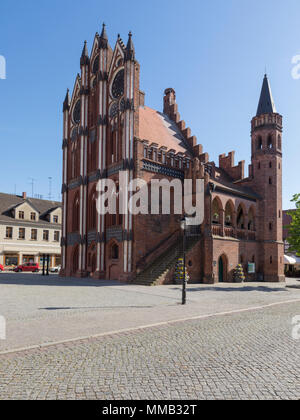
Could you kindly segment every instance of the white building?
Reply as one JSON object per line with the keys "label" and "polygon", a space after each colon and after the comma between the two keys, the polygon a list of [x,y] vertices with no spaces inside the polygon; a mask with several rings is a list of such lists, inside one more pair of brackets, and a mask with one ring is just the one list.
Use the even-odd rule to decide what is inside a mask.
{"label": "white building", "polygon": [[43,254],[50,255],[50,267],[59,265],[61,260],[61,245],[60,247],[61,235],[62,211],[60,202],[49,201],[31,198],[27,198],[26,193],[21,196],[12,195],[0,193],[0,262],[6,269],[16,265],[31,262],[35,262],[43,266]]}

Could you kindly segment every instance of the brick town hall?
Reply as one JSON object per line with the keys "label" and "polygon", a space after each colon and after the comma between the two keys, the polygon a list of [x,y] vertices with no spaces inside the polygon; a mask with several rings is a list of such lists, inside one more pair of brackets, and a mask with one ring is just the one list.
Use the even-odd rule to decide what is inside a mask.
{"label": "brick town hall", "polygon": [[[96,209],[97,192],[96,187],[100,179],[108,178],[118,183],[120,171],[126,171],[129,180],[141,178],[149,182],[153,179],[205,179],[205,216],[203,224],[189,233],[187,240],[187,268],[191,282],[211,283],[232,281],[232,274],[238,264],[242,264],[247,279],[274,282],[284,281],[283,263],[284,249],[282,238],[282,116],[276,112],[268,79],[265,75],[256,117],[251,120],[251,146],[252,152],[249,176],[245,177],[245,161],[239,162],[235,167],[234,152],[220,155],[218,165],[210,161],[209,157],[180,116],[174,90],[170,88],[165,90],[163,113],[145,106],[145,94],[139,89],[140,66],[136,58],[131,32],[126,47],[119,36],[113,51],[109,44],[104,24],[101,35],[96,34],[90,55],[85,42],[80,62],[82,73],[77,75],[72,97],[68,93],[64,102],[63,167],[63,205],[62,276],[92,277],[96,279],[115,279],[143,284],[160,284],[172,282],[177,261],[181,254],[182,233],[180,227],[180,215],[99,215]],[[255,268],[252,273],[248,271],[249,263]]]}

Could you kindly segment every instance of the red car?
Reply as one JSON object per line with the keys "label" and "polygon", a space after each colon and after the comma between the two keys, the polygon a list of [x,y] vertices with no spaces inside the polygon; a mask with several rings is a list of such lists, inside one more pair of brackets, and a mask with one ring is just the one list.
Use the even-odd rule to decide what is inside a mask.
{"label": "red car", "polygon": [[3,264],[2,266],[0,263],[0,272],[3,272],[4,270]]}
{"label": "red car", "polygon": [[28,263],[21,265],[17,266],[14,270],[16,272],[32,272],[34,273],[39,272],[40,269],[38,264],[36,263]]}

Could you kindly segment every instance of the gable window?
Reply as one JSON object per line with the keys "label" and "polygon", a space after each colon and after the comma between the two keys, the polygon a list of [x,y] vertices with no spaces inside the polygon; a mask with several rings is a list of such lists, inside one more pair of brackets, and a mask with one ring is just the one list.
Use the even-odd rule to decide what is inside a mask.
{"label": "gable window", "polygon": [[25,214],[24,216],[24,211],[19,211],[19,219],[20,219],[24,220]]}
{"label": "gable window", "polygon": [[8,239],[12,239],[13,235],[13,228],[11,227],[6,227],[6,238]]}
{"label": "gable window", "polygon": [[19,238],[20,240],[24,240],[25,238],[25,228],[19,228]]}
{"label": "gable window", "polygon": [[36,241],[37,239],[37,229],[31,229],[31,240],[32,240]]}
{"label": "gable window", "polygon": [[31,220],[34,221],[36,220],[36,213],[32,212],[30,216]]}
{"label": "gable window", "polygon": [[55,242],[59,242],[60,238],[60,232],[59,231],[55,231],[54,234],[54,240]]}
{"label": "gable window", "polygon": [[53,217],[53,223],[58,224],[58,216],[56,215],[54,216]]}
{"label": "gable window", "polygon": [[49,231],[48,230],[44,230],[43,233],[43,240],[45,241],[49,241]]}

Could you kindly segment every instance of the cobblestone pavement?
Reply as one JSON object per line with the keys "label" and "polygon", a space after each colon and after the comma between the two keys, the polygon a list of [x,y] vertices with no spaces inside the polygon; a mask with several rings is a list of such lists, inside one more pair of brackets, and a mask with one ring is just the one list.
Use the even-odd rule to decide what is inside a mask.
{"label": "cobblestone pavement", "polygon": [[0,356],[0,399],[204,399],[300,399],[300,341],[292,340],[292,318],[300,313],[300,303],[292,303],[255,311],[200,320],[189,321],[91,340],[56,346],[24,353]]}
{"label": "cobblestone pavement", "polygon": [[293,280],[294,288],[287,288],[285,284],[275,284],[255,283],[247,284],[189,285],[187,294],[188,304],[184,307],[180,306],[181,298],[181,286],[172,286],[147,287],[121,284],[117,282],[96,281],[89,279],[62,279],[55,275],[45,279],[41,275],[23,274],[0,274],[0,316],[5,316],[7,323],[7,340],[0,340],[0,352],[49,343],[74,339],[160,323],[229,311],[233,311],[272,304],[285,301],[300,299],[300,280]]}

